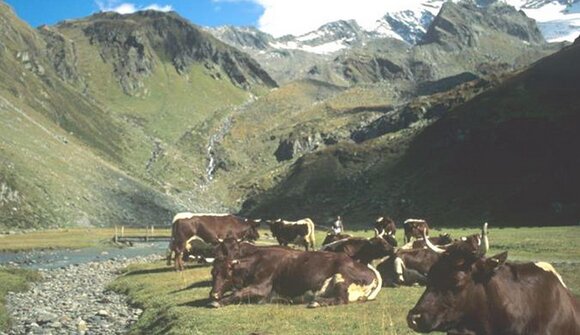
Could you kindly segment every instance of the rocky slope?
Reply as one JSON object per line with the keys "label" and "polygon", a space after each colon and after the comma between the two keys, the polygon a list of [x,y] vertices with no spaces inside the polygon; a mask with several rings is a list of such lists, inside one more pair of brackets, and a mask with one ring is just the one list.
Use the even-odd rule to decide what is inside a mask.
{"label": "rocky slope", "polygon": [[[388,214],[399,220],[409,217],[425,217],[436,225],[469,225],[489,221],[499,225],[549,225],[576,224],[580,208],[578,187],[580,183],[575,172],[580,168],[580,159],[571,152],[577,151],[579,118],[577,81],[580,77],[579,67],[573,62],[580,56],[580,44],[576,44],[546,58],[488,90],[451,108],[449,112],[433,122],[416,122],[413,126],[387,133],[356,145],[338,145],[304,156],[297,161],[283,180],[270,191],[246,202],[245,213],[256,216],[271,216],[276,211],[287,217],[311,216],[321,222],[341,213],[353,225],[365,225],[378,215]],[[433,103],[433,96],[424,102]]]}

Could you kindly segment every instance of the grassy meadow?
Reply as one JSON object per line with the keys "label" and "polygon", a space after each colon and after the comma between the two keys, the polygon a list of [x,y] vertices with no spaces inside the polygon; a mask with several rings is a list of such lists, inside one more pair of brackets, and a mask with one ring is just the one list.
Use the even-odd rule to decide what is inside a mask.
{"label": "grassy meadow", "polygon": [[[383,288],[376,301],[364,303],[307,310],[304,305],[289,305],[278,303],[258,305],[234,305],[216,309],[206,308],[211,283],[210,266],[192,265],[184,272],[185,284],[179,275],[161,261],[152,264],[131,266],[109,288],[128,295],[131,303],[144,309],[144,313],[132,330],[131,334],[313,334],[412,334],[405,321],[406,313],[416,302],[423,291],[422,287]],[[514,228],[495,229],[490,226],[490,255],[509,250],[509,260],[524,261],[528,260],[552,262],[568,286],[576,295],[580,295],[580,227]],[[479,229],[443,229],[455,237],[477,233]],[[350,232],[360,236],[371,236],[371,230]],[[317,245],[322,242],[325,233],[319,232],[317,236]],[[396,236],[402,242],[402,230]]]}
{"label": "grassy meadow", "polygon": [[[424,290],[420,287],[383,288],[376,301],[308,310],[303,304],[291,305],[276,303],[257,305],[233,305],[218,309],[206,308],[211,283],[210,266],[190,265],[184,273],[184,280],[161,260],[151,264],[129,266],[109,288],[127,294],[132,304],[144,309],[144,313],[130,334],[214,334],[218,333],[243,334],[412,334],[405,322],[406,313],[415,303]],[[552,262],[576,296],[580,294],[580,227],[510,228],[496,228],[490,226],[491,255],[505,250],[509,250],[509,259],[518,261],[539,260]],[[77,228],[33,232],[0,237],[0,251],[21,251],[33,249],[79,248],[101,246],[110,247],[114,229],[92,229]],[[39,279],[38,272],[15,269],[0,268],[0,330],[9,327],[9,319],[4,306],[4,298],[7,292],[26,290],[30,281]],[[478,233],[478,228],[433,230],[431,236],[446,231],[455,237]],[[274,242],[266,231],[262,230],[260,244],[269,244]],[[131,229],[127,228],[124,235],[145,235],[145,229]],[[355,236],[371,236],[373,231],[349,231]],[[317,231],[317,245],[321,244],[325,236],[325,232]],[[169,229],[155,229],[155,235],[169,235]],[[396,236],[402,242],[402,230]]]}

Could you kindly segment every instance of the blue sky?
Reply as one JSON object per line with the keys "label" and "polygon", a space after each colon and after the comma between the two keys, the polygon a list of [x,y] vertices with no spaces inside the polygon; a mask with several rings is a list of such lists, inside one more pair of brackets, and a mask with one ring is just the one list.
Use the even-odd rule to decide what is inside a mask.
{"label": "blue sky", "polygon": [[125,9],[143,9],[154,5],[157,10],[173,10],[194,23],[202,26],[237,25],[247,25],[258,26],[258,20],[263,13],[263,7],[256,2],[252,1],[228,0],[155,0],[151,1],[141,0],[129,0],[125,1],[105,0],[5,0],[16,12],[19,17],[34,27],[44,24],[54,24],[61,20],[88,16],[101,10],[110,10],[123,9],[123,4]]}
{"label": "blue sky", "polygon": [[342,19],[356,19],[363,27],[372,29],[378,20],[388,12],[416,7],[425,0],[4,0],[14,8],[18,16],[34,27],[44,24],[54,24],[61,20],[85,17],[102,10],[119,12],[125,14],[138,10],[151,8],[164,11],[173,10],[197,25],[206,26],[234,25],[239,26],[254,26],[275,36],[281,36],[287,34],[300,35],[315,30],[326,23]]}

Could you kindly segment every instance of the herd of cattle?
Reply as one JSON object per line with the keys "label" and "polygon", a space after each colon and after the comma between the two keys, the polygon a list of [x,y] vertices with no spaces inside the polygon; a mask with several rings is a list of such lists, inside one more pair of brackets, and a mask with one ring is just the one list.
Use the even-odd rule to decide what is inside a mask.
{"label": "herd of cattle", "polygon": [[[407,317],[408,327],[419,332],[445,331],[449,334],[580,334],[580,305],[553,267],[547,263],[506,263],[507,251],[491,257],[485,257],[489,244],[486,222],[480,234],[453,239],[448,234],[435,237],[428,237],[429,227],[425,220],[409,219],[404,222],[404,245],[398,249],[395,236],[396,226],[392,219],[379,217],[374,224],[374,236],[367,238],[355,237],[345,234],[328,234],[319,250],[315,250],[314,223],[309,218],[297,221],[265,220],[273,237],[277,239],[279,246],[258,246],[253,243],[260,237],[257,230],[262,220],[252,220],[229,214],[203,214],[181,213],[174,216],[168,265],[174,255],[176,270],[183,270],[183,261],[193,254],[192,241],[197,240],[212,245],[212,288],[210,292],[210,307],[218,307],[234,303],[267,301],[275,296],[292,302],[307,301],[309,307],[328,306],[375,299],[383,286],[412,285],[426,285],[425,291]],[[303,246],[306,251],[289,248],[288,243]]]}

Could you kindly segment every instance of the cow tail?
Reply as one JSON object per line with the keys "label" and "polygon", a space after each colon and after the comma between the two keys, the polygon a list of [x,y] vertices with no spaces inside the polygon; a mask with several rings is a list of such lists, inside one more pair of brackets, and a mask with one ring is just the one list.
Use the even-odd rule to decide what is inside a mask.
{"label": "cow tail", "polygon": [[377,284],[376,286],[367,297],[368,300],[374,300],[380,291],[382,287],[382,278],[380,274],[371,264],[367,264],[368,268],[372,271],[373,271],[375,275],[377,280]]}

